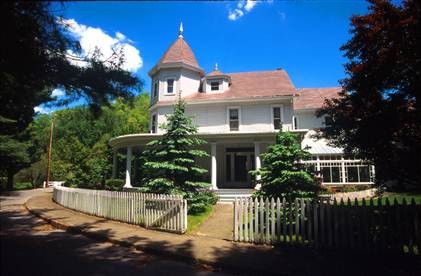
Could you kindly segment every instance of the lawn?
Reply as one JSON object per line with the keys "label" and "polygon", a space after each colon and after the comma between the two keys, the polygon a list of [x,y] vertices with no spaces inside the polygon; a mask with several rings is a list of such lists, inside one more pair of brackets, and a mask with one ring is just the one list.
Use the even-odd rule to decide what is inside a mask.
{"label": "lawn", "polygon": [[382,197],[382,204],[387,197],[389,200],[389,202],[393,202],[395,199],[396,198],[399,203],[403,203],[402,202],[405,197],[406,202],[409,203],[411,202],[412,198],[414,198],[416,203],[417,204],[421,204],[421,194],[405,193],[396,193],[386,192]]}
{"label": "lawn", "polygon": [[[421,205],[421,194],[413,193],[401,193],[391,192],[387,192],[382,195],[381,200],[382,205],[384,205],[386,201],[386,197],[389,201],[390,205],[393,205],[395,199],[397,200],[399,204],[401,204],[404,198],[409,205],[411,201],[413,197],[417,205]],[[378,205],[378,202],[380,198],[373,198],[373,205],[376,206]],[[367,206],[369,204],[370,200],[371,199],[366,199],[365,201]],[[362,199],[358,200],[358,205],[362,205]],[[352,205],[354,205],[354,201],[352,201]],[[346,200],[345,203],[347,203]]]}
{"label": "lawn", "polygon": [[195,229],[203,223],[211,214],[213,210],[213,205],[209,206],[208,206],[204,212],[192,215],[188,215],[188,226],[187,233],[189,233]]}
{"label": "lawn", "polygon": [[[14,185],[14,189],[12,190],[25,190],[32,189],[33,187],[31,183],[29,182],[16,182]],[[1,182],[0,185],[1,185],[0,190],[6,190],[6,184],[5,182]]]}

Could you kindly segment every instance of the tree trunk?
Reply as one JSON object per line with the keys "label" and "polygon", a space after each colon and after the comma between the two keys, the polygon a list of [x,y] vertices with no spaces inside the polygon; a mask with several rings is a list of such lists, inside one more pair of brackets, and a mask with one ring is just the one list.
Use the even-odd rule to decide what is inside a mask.
{"label": "tree trunk", "polygon": [[7,190],[11,191],[12,190],[13,190],[14,185],[13,185],[14,183],[13,179],[14,175],[14,170],[12,169],[8,169],[7,172]]}

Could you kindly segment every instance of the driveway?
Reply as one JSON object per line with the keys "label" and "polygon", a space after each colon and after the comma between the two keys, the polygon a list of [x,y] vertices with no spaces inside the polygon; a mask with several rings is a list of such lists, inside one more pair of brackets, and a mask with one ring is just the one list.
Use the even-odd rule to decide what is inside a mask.
{"label": "driveway", "polygon": [[184,263],[148,254],[141,251],[116,245],[106,242],[98,242],[81,235],[72,234],[53,228],[42,220],[35,217],[25,210],[22,204],[32,196],[42,194],[47,191],[40,189],[27,191],[20,191],[5,193],[0,196],[0,220],[1,262],[0,275],[9,275],[218,275],[202,267],[197,267]]}

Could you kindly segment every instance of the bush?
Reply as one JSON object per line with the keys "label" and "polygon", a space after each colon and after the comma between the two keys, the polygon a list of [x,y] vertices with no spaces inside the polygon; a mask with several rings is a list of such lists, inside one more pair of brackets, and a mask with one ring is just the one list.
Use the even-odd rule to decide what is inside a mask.
{"label": "bush", "polygon": [[105,188],[106,190],[115,191],[120,191],[122,190],[125,183],[125,181],[121,179],[109,179],[105,181]]}

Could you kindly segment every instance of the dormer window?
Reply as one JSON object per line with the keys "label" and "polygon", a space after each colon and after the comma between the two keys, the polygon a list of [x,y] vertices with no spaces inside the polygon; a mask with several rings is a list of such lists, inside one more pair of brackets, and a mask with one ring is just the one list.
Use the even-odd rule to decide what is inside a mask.
{"label": "dormer window", "polygon": [[173,94],[174,92],[174,79],[167,79],[167,94]]}
{"label": "dormer window", "polygon": [[219,81],[212,81],[211,84],[211,91],[219,91],[219,85],[220,85]]}

